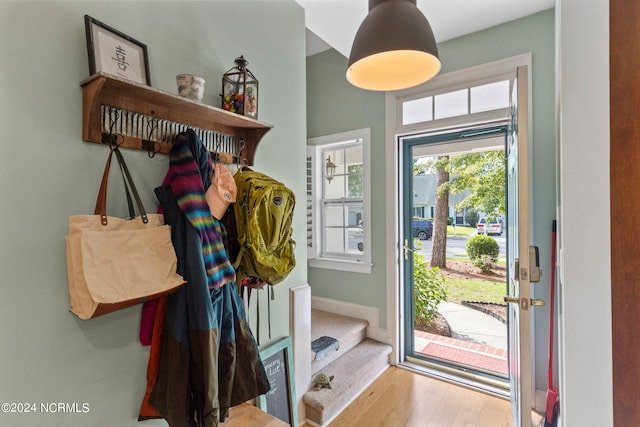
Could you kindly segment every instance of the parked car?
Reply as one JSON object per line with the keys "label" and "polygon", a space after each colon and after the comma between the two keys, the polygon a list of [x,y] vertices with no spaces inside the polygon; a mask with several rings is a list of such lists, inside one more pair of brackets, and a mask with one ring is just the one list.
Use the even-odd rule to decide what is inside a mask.
{"label": "parked car", "polygon": [[413,219],[413,237],[422,240],[426,240],[431,238],[433,234],[433,223],[431,220],[421,219]]}
{"label": "parked car", "polygon": [[496,235],[502,235],[503,231],[502,223],[497,219],[487,221],[487,219],[483,217],[479,221],[477,225],[477,234]]}

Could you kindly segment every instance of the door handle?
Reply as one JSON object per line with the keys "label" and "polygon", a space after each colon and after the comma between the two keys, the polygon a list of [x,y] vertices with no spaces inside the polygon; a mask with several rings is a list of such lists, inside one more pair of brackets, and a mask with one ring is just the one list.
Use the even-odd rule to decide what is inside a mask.
{"label": "door handle", "polygon": [[523,298],[504,296],[504,301],[507,303],[511,303],[520,305],[519,306],[520,310],[524,311],[528,311],[530,304],[528,299],[527,298]]}
{"label": "door handle", "polygon": [[415,253],[416,251],[416,250],[411,248],[407,245],[409,245],[408,239],[405,239],[403,248],[404,250],[404,254],[405,260],[408,260],[409,258],[409,252],[411,252]]}
{"label": "door handle", "polygon": [[519,304],[521,310],[527,311],[530,306],[544,306],[546,301],[539,299],[518,298],[516,297],[504,296],[503,299],[505,303],[510,303]]}

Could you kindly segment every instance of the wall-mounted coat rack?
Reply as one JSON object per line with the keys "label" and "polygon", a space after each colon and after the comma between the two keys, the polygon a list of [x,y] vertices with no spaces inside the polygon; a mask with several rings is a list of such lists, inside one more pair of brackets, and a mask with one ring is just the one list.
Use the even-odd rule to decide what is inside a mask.
{"label": "wall-mounted coat rack", "polygon": [[268,124],[150,87],[102,73],[97,73],[81,83],[83,94],[83,140],[89,142],[102,143],[102,134],[112,132],[122,135],[122,147],[144,150],[153,153],[168,153],[177,134],[189,128],[193,128],[209,150],[213,152],[239,155],[238,162],[252,165],[256,149],[261,139],[273,126]]}

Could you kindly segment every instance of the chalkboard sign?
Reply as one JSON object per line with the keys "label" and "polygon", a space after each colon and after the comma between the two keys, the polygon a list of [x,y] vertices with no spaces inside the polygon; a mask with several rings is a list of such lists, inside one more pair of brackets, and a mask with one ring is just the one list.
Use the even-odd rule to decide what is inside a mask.
{"label": "chalkboard sign", "polygon": [[287,423],[294,427],[298,427],[296,397],[294,383],[293,362],[291,342],[290,337],[286,337],[280,341],[261,352],[261,355],[265,369],[271,388],[267,394],[259,396],[256,401],[257,407]]}

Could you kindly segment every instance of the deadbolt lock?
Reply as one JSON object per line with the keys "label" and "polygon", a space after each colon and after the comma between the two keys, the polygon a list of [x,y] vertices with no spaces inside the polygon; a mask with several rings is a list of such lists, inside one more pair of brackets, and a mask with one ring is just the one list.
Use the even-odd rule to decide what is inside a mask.
{"label": "deadbolt lock", "polygon": [[529,246],[529,266],[521,266],[519,258],[514,258],[513,275],[513,281],[529,280],[531,282],[539,282],[542,274],[542,271],[539,266],[539,258],[538,247],[534,246]]}

